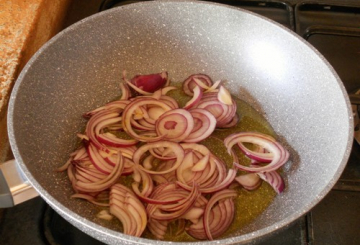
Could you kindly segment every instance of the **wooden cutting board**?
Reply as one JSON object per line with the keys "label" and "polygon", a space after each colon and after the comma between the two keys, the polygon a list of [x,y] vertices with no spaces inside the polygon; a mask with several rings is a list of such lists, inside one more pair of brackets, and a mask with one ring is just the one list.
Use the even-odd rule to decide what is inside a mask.
{"label": "wooden cutting board", "polygon": [[68,7],[69,7],[71,0],[0,0],[0,163],[11,157],[8,143],[8,139],[6,127],[6,116],[7,106],[12,87],[19,73],[26,63],[31,57],[45,42],[62,29]]}

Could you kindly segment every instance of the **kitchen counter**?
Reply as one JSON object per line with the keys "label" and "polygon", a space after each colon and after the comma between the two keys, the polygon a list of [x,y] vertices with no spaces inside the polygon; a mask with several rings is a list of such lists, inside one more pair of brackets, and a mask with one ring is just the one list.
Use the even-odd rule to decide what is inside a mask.
{"label": "kitchen counter", "polygon": [[9,159],[11,154],[9,149],[6,125],[6,114],[7,106],[12,87],[19,73],[26,63],[37,50],[48,40],[59,31],[63,28],[64,17],[71,0],[7,0],[0,2],[0,163]]}

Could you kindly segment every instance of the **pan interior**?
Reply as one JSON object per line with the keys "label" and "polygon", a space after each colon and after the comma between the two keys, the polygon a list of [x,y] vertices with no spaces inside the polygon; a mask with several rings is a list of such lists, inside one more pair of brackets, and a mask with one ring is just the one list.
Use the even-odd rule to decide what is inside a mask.
{"label": "pan interior", "polygon": [[[127,70],[128,75],[155,73],[166,70],[173,81],[181,81],[194,72],[209,74],[214,80],[225,79],[226,85],[233,94],[249,103],[270,122],[281,142],[291,151],[291,159],[284,168],[284,175],[287,185],[285,192],[277,197],[267,210],[246,228],[237,231],[225,242],[250,240],[259,235],[263,235],[287,224],[305,213],[319,201],[331,188],[339,176],[347,160],[351,143],[351,116],[343,86],[331,67],[309,46],[287,30],[262,18],[235,8],[199,2],[188,2],[156,1],[125,6],[99,14],[69,28],[55,37],[36,54],[23,71],[15,85],[9,109],[9,132],[13,151],[25,174],[46,200],[76,225],[95,236],[110,243],[118,239],[123,239],[122,235],[110,238],[102,235],[103,230],[95,224],[106,226],[106,222],[96,219],[97,208],[83,202],[68,198],[73,191],[65,175],[53,171],[66,161],[70,152],[75,149],[77,140],[75,134],[83,131],[85,123],[81,116],[85,112],[104,104],[117,96],[122,71]],[[86,219],[70,218],[74,213]]]}

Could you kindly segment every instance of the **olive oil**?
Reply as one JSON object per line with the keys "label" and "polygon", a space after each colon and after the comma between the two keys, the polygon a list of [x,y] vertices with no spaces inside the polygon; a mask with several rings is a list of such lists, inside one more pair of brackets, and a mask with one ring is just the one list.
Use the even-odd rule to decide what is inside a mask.
{"label": "olive oil", "polygon": [[[208,147],[211,152],[224,161],[228,169],[232,167],[232,157],[228,154],[223,142],[224,138],[234,133],[246,131],[260,132],[270,135],[275,136],[271,125],[255,110],[248,104],[238,98],[234,98],[237,104],[237,113],[239,117],[239,121],[236,126],[224,129],[216,129],[211,136],[200,143]],[[262,213],[270,204],[273,200],[276,194],[270,185],[265,182],[256,190],[252,191],[248,191],[240,187],[235,188],[239,195],[234,199],[235,207],[235,213],[233,222],[229,228],[221,237],[226,237],[241,229],[250,223]],[[179,226],[178,220],[169,223],[167,231],[164,241],[185,242],[198,241],[184,231],[179,234],[178,226]],[[167,95],[173,97],[178,103],[181,109],[191,98],[184,93],[181,88],[181,83],[174,84],[178,89],[170,91]],[[238,157],[241,164],[248,165],[251,161],[238,151],[237,152]],[[127,176],[120,181],[131,189],[131,184],[133,181],[131,176]],[[111,132],[122,138],[128,138],[127,133],[116,131]],[[146,229],[142,236],[151,239],[157,239]],[[114,225],[119,226],[120,222],[116,220]],[[239,170],[239,174],[243,173]]]}
{"label": "olive oil", "polygon": [[[236,126],[225,129],[216,129],[210,137],[200,143],[208,147],[210,151],[225,162],[228,168],[232,167],[232,158],[228,153],[223,143],[223,139],[231,134],[239,132],[248,131],[260,132],[266,134],[274,136],[274,132],[271,126],[262,115],[261,115],[247,103],[238,98],[234,98],[237,104],[237,113],[239,117],[239,121]],[[240,187],[236,188],[238,195],[234,200],[235,206],[235,213],[233,222],[229,228],[222,237],[230,236],[234,232],[240,230],[255,219],[257,217],[268,207],[276,196],[275,192],[270,185],[264,182],[257,190],[252,191],[248,191]],[[198,241],[184,232],[176,235],[176,223],[170,223],[168,227],[168,231],[164,240],[171,241],[183,242]],[[190,98],[182,92],[182,89],[178,89],[170,92],[169,95],[177,100],[180,107],[183,107]],[[242,154],[238,152],[239,161],[242,164],[248,165],[250,161]],[[148,231],[144,236],[148,238],[154,238]]]}

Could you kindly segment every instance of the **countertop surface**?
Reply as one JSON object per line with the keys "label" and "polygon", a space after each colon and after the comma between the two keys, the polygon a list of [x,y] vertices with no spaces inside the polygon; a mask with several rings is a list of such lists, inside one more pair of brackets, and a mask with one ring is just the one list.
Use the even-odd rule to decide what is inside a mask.
{"label": "countertop surface", "polygon": [[7,106],[12,87],[19,73],[26,63],[37,50],[49,39],[63,28],[64,18],[66,12],[69,6],[70,0],[5,0],[0,2],[0,163],[9,158],[9,149],[6,125],[6,116]]}

